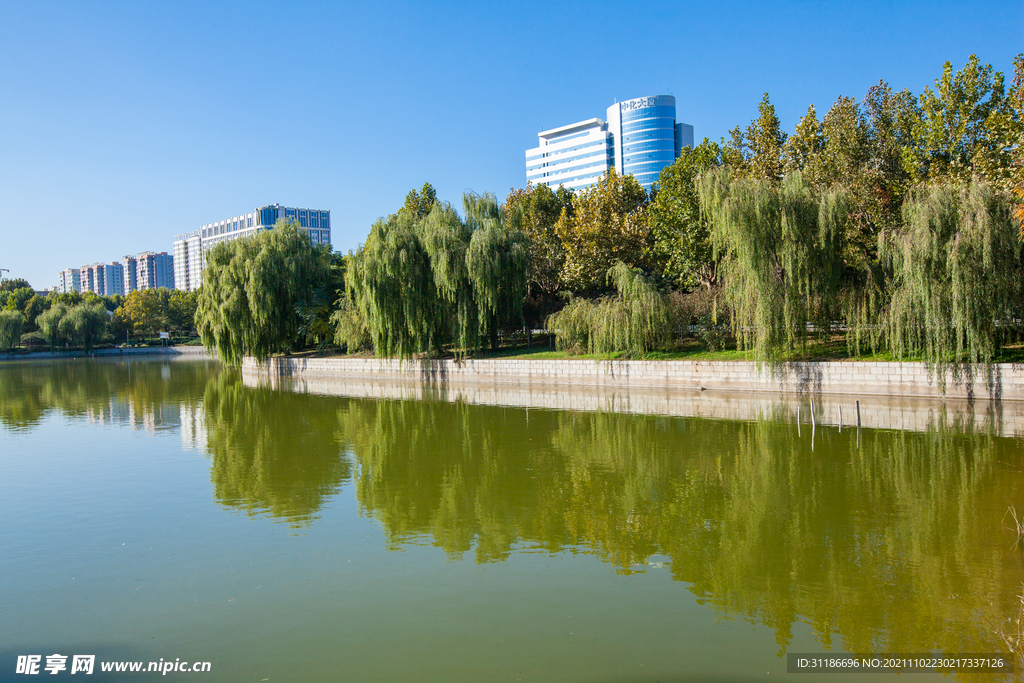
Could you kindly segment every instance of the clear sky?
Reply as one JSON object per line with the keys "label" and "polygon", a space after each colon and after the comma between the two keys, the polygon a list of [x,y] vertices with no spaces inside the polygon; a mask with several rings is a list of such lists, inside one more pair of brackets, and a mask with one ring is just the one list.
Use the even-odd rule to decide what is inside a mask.
{"label": "clear sky", "polygon": [[731,127],[751,121],[766,90],[789,132],[812,102],[821,114],[842,94],[860,99],[880,79],[918,94],[938,77],[946,59],[960,68],[972,53],[1010,76],[1013,56],[1024,49],[1024,2],[606,2],[403,3],[281,2],[63,2],[0,0],[0,265],[40,289],[55,285],[57,270],[150,250],[171,252],[173,235],[271,203],[331,210],[334,247],[345,252],[362,242],[375,218],[397,210],[409,190],[430,181],[443,199],[460,205],[463,190],[492,191],[502,198],[525,183],[524,150],[536,145],[538,130],[601,116],[613,101],[664,93],[676,95],[679,120],[695,125],[695,138],[721,138]]}

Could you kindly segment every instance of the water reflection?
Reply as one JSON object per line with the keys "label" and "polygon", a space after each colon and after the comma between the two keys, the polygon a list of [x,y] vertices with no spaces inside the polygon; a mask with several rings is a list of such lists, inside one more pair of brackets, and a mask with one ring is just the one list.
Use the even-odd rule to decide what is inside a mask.
{"label": "water reflection", "polygon": [[302,396],[266,389],[251,389],[244,387],[234,372],[222,372],[207,384],[202,405],[204,417],[207,448],[212,460],[211,475],[216,499],[226,505],[239,508],[253,514],[268,513],[297,527],[306,526],[314,519],[326,500],[352,477],[334,406]]}
{"label": "water reflection", "polygon": [[133,415],[151,415],[154,428],[181,423],[183,439],[204,444],[210,457],[214,498],[221,504],[302,527],[313,524],[342,485],[353,483],[361,512],[379,521],[391,548],[428,543],[455,559],[470,555],[479,563],[499,562],[518,552],[594,554],[622,575],[645,570],[658,557],[673,577],[713,610],[772,627],[781,652],[792,642],[795,625],[805,621],[825,647],[852,652],[997,652],[1006,648],[993,630],[1016,611],[1023,562],[1003,521],[1007,507],[1024,499],[1024,445],[1021,440],[956,429],[919,432],[817,428],[812,452],[810,430],[779,422],[748,422],[513,408],[431,400],[376,400],[315,396],[245,386],[237,373],[201,363],[173,365],[168,380],[159,363],[10,365],[0,368],[0,423],[9,430],[30,430],[52,412],[141,424]]}
{"label": "water reflection", "polygon": [[220,372],[218,364],[211,362],[172,362],[75,359],[49,362],[7,362],[0,365],[0,427],[17,432],[30,432],[51,414],[60,414],[70,418],[82,418],[91,423],[120,425],[152,431],[180,428],[183,420],[190,422],[188,429],[193,435],[195,408],[202,396],[208,378]]}

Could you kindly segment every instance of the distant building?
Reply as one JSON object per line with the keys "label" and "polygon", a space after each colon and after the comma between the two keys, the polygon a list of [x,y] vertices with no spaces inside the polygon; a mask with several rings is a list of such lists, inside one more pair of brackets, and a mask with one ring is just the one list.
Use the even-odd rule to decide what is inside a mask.
{"label": "distant building", "polygon": [[205,253],[219,243],[253,235],[260,231],[272,229],[279,219],[295,220],[301,231],[306,233],[314,244],[331,244],[330,211],[287,207],[275,204],[262,207],[247,214],[207,224],[192,232],[180,234],[175,237],[173,251],[175,272],[174,279],[178,289],[192,291],[199,288],[205,259]]}
{"label": "distant building", "polygon": [[83,265],[80,269],[80,292],[84,293],[91,292],[100,294],[102,293],[98,290],[102,288],[103,274],[102,270],[103,266],[99,263],[95,263],[91,265]]}
{"label": "distant building", "polygon": [[119,295],[125,295],[124,284],[124,269],[122,264],[117,262],[112,262],[108,264],[104,264],[103,273],[103,294],[108,296]]}
{"label": "distant building", "polygon": [[126,294],[136,290],[138,288],[137,267],[137,260],[135,256],[127,255],[122,257],[122,264],[124,271],[124,290]]}
{"label": "distant building", "polygon": [[58,273],[58,284],[55,290],[59,293],[81,292],[81,270],[77,268],[69,268],[63,270]]}
{"label": "distant building", "polygon": [[79,291],[83,293],[90,292],[103,296],[124,295],[124,288],[123,283],[124,279],[122,263],[112,262],[108,264],[98,263],[80,267],[80,287]]}
{"label": "distant building", "polygon": [[166,252],[156,253],[152,252],[143,252],[137,255],[136,277],[138,290],[161,288],[168,288],[173,289],[175,285],[174,258]]}
{"label": "distant building", "polygon": [[582,189],[594,184],[614,165],[619,174],[632,174],[648,191],[656,181],[662,169],[675,161],[684,146],[694,147],[693,125],[676,122],[676,105],[674,95],[661,95],[638,98],[615,104],[608,108],[606,120],[592,119],[540,132],[537,147],[526,150],[526,174],[528,183],[549,185],[552,189],[562,185],[570,189]]}
{"label": "distant building", "polygon": [[199,288],[204,261],[200,231],[195,231],[175,236],[173,244],[173,248],[175,275],[175,284],[177,289],[185,291],[193,291]]}
{"label": "distant building", "polygon": [[527,181],[533,184],[545,184],[555,188],[562,184],[569,189],[580,189],[595,184],[614,163],[614,141],[606,123],[597,117],[538,133],[539,147],[526,151]]}

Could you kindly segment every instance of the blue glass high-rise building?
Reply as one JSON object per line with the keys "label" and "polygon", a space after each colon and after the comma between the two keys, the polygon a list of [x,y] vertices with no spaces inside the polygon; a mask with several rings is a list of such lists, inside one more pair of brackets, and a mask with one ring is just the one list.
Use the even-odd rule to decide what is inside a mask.
{"label": "blue glass high-rise building", "polygon": [[571,189],[581,189],[592,185],[613,166],[622,174],[632,174],[646,190],[656,183],[661,170],[676,159],[684,146],[693,146],[693,126],[676,122],[676,105],[674,95],[660,95],[633,99],[615,104],[607,109],[607,120],[592,119],[538,133],[539,146],[526,151],[527,181],[536,184],[544,184],[554,187],[561,185]]}
{"label": "blue glass high-rise building", "polygon": [[619,173],[633,175],[647,190],[653,185],[664,167],[673,163],[684,146],[693,146],[693,126],[676,122],[676,105],[674,95],[661,95],[634,99],[612,105],[607,111],[608,130],[615,141],[614,162]]}

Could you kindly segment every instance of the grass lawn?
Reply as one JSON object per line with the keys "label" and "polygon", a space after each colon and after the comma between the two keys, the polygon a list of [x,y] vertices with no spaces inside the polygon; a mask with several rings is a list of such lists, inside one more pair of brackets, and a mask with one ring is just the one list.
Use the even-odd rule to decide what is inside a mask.
{"label": "grass lawn", "polygon": [[[654,351],[638,356],[632,356],[623,352],[608,354],[576,354],[551,348],[547,343],[539,341],[530,348],[523,346],[502,349],[496,352],[482,350],[473,357],[480,359],[585,360],[688,360],[711,361],[754,361],[752,353],[737,350],[734,345],[723,350],[709,351],[695,340],[687,340],[677,344],[677,348],[666,351]],[[900,360],[889,353],[868,354],[859,356],[850,356],[842,335],[836,335],[826,341],[816,340],[809,342],[806,349],[793,351],[780,357],[779,361],[857,361],[892,362]],[[994,361],[1004,363],[1024,363],[1024,342],[1003,347]],[[291,357],[373,357],[367,353],[346,356],[335,350],[297,352]],[[919,361],[921,358],[904,358],[909,361]]]}

